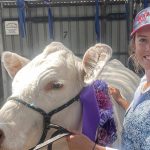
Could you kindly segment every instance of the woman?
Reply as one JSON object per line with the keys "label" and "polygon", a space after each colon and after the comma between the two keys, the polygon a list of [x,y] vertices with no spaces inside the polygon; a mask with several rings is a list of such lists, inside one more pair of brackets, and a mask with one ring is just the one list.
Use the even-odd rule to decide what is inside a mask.
{"label": "woman", "polygon": [[[125,109],[126,109],[126,112],[123,125],[122,138],[122,150],[150,150],[150,7],[147,8],[142,10],[136,15],[133,26],[133,30],[131,34],[132,40],[132,47],[134,50],[135,57],[136,63],[140,63],[138,64],[143,68],[145,72],[145,76],[142,78],[138,88],[137,89],[135,93],[134,98],[131,104],[129,106],[129,103],[124,99],[122,97],[118,89],[111,87],[109,88],[110,93],[117,102]],[[109,150],[112,148],[103,147],[96,144],[83,135],[79,134],[75,134],[73,135],[72,135],[67,138],[69,147],[72,150]]]}

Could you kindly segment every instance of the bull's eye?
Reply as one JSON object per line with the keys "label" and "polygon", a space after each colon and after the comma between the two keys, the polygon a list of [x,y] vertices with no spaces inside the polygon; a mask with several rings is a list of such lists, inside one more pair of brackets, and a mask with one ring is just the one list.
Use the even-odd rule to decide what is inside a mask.
{"label": "bull's eye", "polygon": [[52,85],[53,90],[54,89],[58,89],[63,87],[63,84],[58,82],[54,83]]}
{"label": "bull's eye", "polygon": [[45,91],[47,92],[51,90],[59,89],[63,87],[63,83],[59,82],[51,82],[47,84],[44,88]]}

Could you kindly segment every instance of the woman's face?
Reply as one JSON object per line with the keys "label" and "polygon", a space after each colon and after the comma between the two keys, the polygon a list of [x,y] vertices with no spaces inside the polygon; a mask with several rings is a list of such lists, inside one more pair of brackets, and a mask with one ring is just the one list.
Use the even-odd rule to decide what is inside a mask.
{"label": "woman's face", "polygon": [[135,41],[133,47],[135,50],[135,54],[138,61],[138,64],[139,62],[141,66],[146,70],[150,70],[150,26],[145,26],[147,27],[144,27],[138,31],[136,32],[135,37]]}

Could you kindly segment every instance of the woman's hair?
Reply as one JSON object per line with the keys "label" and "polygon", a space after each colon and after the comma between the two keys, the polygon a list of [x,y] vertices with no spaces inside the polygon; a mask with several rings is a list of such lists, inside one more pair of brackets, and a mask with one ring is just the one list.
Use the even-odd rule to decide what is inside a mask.
{"label": "woman's hair", "polygon": [[133,47],[135,41],[135,37],[134,35],[130,41],[129,46],[129,54],[128,63],[131,63],[127,65],[133,66],[132,67],[133,71],[135,71],[135,73],[140,74],[142,73],[143,75],[144,71],[142,67],[139,63],[136,57],[134,48]]}

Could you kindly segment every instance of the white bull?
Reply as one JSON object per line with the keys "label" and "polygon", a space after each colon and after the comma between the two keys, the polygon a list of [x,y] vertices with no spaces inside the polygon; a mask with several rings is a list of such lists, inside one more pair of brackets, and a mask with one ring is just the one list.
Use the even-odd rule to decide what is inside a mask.
{"label": "white bull", "polygon": [[[111,48],[104,44],[98,44],[88,49],[82,60],[77,57],[61,43],[57,42],[53,42],[45,48],[43,52],[31,61],[14,53],[8,52],[4,52],[2,56],[2,60],[5,67],[10,76],[13,78],[11,100],[7,101],[1,109],[0,112],[0,150],[26,150],[36,146],[41,137],[43,130],[43,116],[39,113],[21,103],[14,100],[16,98],[34,106],[39,107],[47,113],[62,105],[77,95],[86,84],[90,83],[97,78],[99,79],[103,79],[110,84],[120,89],[122,94],[125,98],[130,100],[133,98],[133,94],[137,86],[139,79],[134,73],[123,66],[119,61],[115,60],[108,61],[111,55]],[[75,102],[59,112],[54,114],[51,119],[52,123],[60,125],[69,130],[75,130],[80,131],[81,127],[81,117],[82,109],[79,102]],[[113,101],[117,123],[118,135],[120,135],[124,111]],[[53,144],[53,150],[68,150],[65,138],[64,138]],[[52,130],[48,134],[46,139],[49,139]]]}

